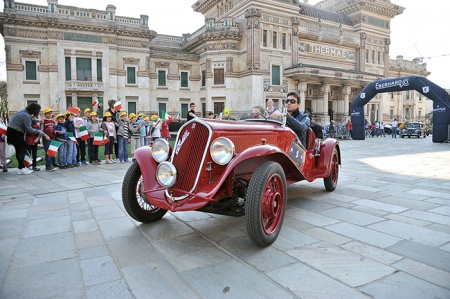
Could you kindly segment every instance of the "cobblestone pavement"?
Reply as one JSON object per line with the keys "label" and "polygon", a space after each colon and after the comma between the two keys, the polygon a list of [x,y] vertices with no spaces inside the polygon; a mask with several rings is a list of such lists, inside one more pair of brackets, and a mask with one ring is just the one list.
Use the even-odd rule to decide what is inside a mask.
{"label": "cobblestone pavement", "polygon": [[195,212],[169,213],[159,222],[144,225],[134,221],[125,213],[121,200],[121,183],[128,165],[92,165],[49,173],[42,171],[24,176],[15,175],[15,170],[0,174],[0,298],[305,298],[450,298],[450,144],[432,144],[431,136],[425,139],[393,139],[389,136],[359,141],[341,141],[343,161],[337,191],[325,192],[322,179],[312,183],[302,182],[288,187],[289,200],[283,229],[277,241],[268,248],[256,248],[246,235],[244,219]]}

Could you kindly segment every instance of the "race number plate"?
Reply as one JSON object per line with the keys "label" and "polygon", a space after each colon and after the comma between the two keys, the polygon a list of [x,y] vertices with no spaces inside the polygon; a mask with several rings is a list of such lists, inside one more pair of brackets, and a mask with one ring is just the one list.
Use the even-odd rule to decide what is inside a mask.
{"label": "race number plate", "polygon": [[302,163],[304,150],[302,146],[296,142],[292,142],[290,149],[290,155],[294,160],[300,164]]}

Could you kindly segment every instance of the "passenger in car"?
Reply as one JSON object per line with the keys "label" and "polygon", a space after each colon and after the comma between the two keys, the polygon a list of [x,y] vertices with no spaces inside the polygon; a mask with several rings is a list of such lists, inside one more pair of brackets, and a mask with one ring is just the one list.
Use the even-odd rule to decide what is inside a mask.
{"label": "passenger in car", "polygon": [[254,106],[253,108],[252,106],[251,117],[252,118],[265,118],[265,109],[261,106]]}
{"label": "passenger in car", "polygon": [[[297,135],[302,143],[306,146],[306,134],[307,130],[310,125],[310,120],[307,114],[300,113],[300,100],[299,95],[295,92],[289,92],[285,101],[285,106],[287,110],[287,123],[293,130]],[[283,117],[283,113],[276,111],[271,114],[270,118],[275,119],[279,119]]]}

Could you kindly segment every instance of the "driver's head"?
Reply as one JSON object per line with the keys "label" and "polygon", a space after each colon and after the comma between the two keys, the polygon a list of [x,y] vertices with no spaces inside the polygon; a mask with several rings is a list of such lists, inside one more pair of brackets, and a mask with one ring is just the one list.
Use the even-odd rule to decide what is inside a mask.
{"label": "driver's head", "polygon": [[285,101],[285,106],[288,112],[291,113],[300,108],[300,100],[299,95],[295,92],[289,92]]}
{"label": "driver's head", "polygon": [[251,111],[251,118],[263,118],[264,116],[264,112],[265,112],[263,107],[261,106],[254,106]]}

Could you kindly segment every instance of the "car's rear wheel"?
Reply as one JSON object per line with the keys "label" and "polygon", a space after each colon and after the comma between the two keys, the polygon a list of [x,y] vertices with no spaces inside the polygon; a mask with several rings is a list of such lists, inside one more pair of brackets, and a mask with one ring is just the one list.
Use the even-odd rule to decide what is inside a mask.
{"label": "car's rear wheel", "polygon": [[162,218],[167,212],[167,210],[151,205],[148,201],[144,192],[144,186],[140,168],[137,162],[134,162],[129,168],[125,176],[122,187],[122,198],[125,209],[132,218],[138,221],[145,223],[153,222]]}
{"label": "car's rear wheel", "polygon": [[263,164],[256,169],[250,181],[247,192],[245,206],[245,218],[247,231],[250,238],[254,243],[260,246],[268,246],[276,240],[281,230],[284,218],[286,202],[287,187],[286,186],[286,180],[283,168],[276,162],[269,161]]}
{"label": "car's rear wheel", "polygon": [[324,178],[324,185],[326,190],[329,191],[334,191],[336,188],[338,180],[339,174],[339,159],[338,152],[336,148],[334,148],[332,157],[331,158],[330,173],[328,177]]}

